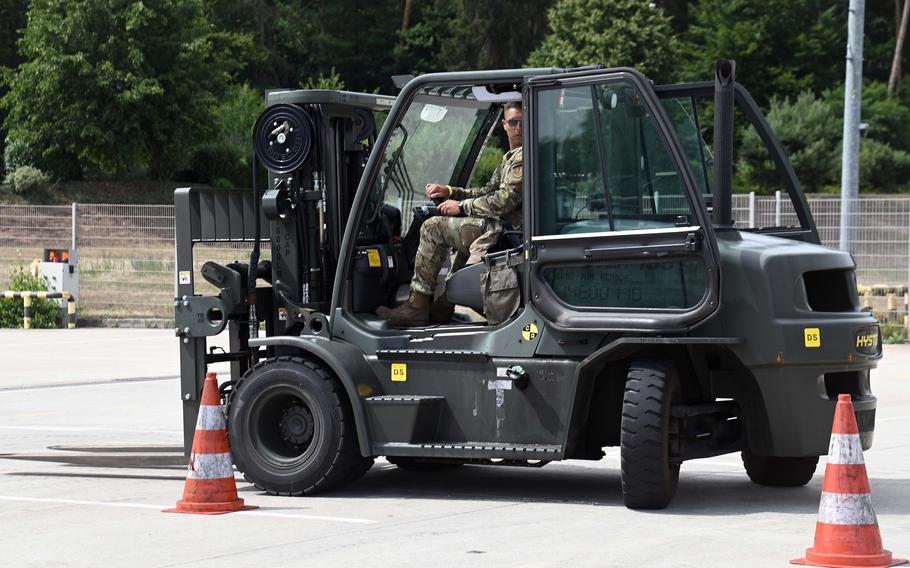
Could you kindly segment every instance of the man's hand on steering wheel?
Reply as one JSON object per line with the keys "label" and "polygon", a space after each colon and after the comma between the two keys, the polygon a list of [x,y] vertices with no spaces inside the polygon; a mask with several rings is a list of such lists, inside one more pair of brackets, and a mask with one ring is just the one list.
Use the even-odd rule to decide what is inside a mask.
{"label": "man's hand on steering wheel", "polygon": [[443,202],[437,206],[438,211],[445,216],[460,216],[461,212],[458,201],[450,199]]}
{"label": "man's hand on steering wheel", "polygon": [[445,199],[449,197],[450,193],[449,187],[445,185],[433,183],[429,183],[431,184],[427,184],[425,189],[427,197],[433,200],[440,200]]}

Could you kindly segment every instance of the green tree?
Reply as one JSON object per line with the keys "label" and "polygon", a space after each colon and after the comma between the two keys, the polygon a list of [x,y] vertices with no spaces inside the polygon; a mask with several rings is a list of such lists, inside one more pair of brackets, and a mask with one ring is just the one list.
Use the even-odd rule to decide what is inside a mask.
{"label": "green tree", "polygon": [[691,4],[689,0],[656,0],[654,3],[662,8],[671,19],[674,31],[678,35],[684,33],[688,28],[691,23],[689,8]]}
{"label": "green tree", "polygon": [[9,113],[5,123],[11,140],[18,140],[39,151],[43,163],[33,164],[65,177],[79,174],[73,159],[104,174],[123,176],[128,170],[148,164],[153,174],[164,179],[181,166],[209,130],[215,105],[252,44],[248,36],[216,32],[212,27],[204,0],[161,0],[152,4],[133,0],[33,0],[30,5],[28,22],[20,47],[26,61],[4,78],[11,89],[1,102]]}
{"label": "green tree", "polygon": [[689,80],[713,80],[714,61],[719,58],[731,58],[737,61],[738,81],[745,85],[756,99],[764,105],[772,97],[795,97],[806,88],[818,93],[828,86],[843,80],[846,37],[846,3],[832,3],[827,0],[700,0],[689,9],[692,23],[684,39],[686,58],[682,63],[683,78]]}
{"label": "green tree", "polygon": [[[862,92],[862,101],[861,120],[869,126],[863,131],[863,140],[873,139],[891,146],[896,149],[910,151],[910,107],[906,101],[888,96],[887,86],[884,82],[876,81],[864,81]],[[834,87],[826,90],[821,95],[823,99],[827,101],[835,115],[842,118],[844,109],[844,85],[842,83]]]}
{"label": "green tree", "polygon": [[[882,2],[867,2],[865,8],[863,77],[869,80],[887,82],[890,74],[894,52],[898,27],[901,14],[896,2],[890,1]],[[902,59],[902,66],[905,71],[910,63],[910,50],[905,42]],[[841,45],[841,54],[845,54],[845,45]],[[842,63],[839,68],[843,74],[844,67]],[[842,75],[838,80],[843,81]]]}
{"label": "green tree", "polygon": [[531,66],[555,66],[568,67],[599,63],[611,67],[624,66],[637,68],[655,80],[664,81],[670,78],[678,56],[678,42],[673,34],[670,20],[659,6],[636,0],[561,0],[549,10],[549,24],[551,32],[528,59]]}
{"label": "green tree", "polygon": [[341,77],[333,67],[328,74],[321,74],[317,77],[312,77],[300,85],[303,89],[345,90],[345,84]]}
{"label": "green tree", "polygon": [[[479,2],[468,0],[458,0],[451,3],[452,17],[444,22],[445,27],[440,35],[440,47],[438,58],[439,70],[449,71],[454,70],[515,68],[523,66],[531,52],[541,43],[547,31],[547,11],[554,4],[554,0],[499,0],[495,2]],[[441,14],[445,10],[437,9]]]}
{"label": "green tree", "polygon": [[247,52],[247,64],[240,76],[240,82],[263,88],[273,88],[287,85],[278,79],[286,76],[286,62],[282,61],[277,52],[278,37],[275,30],[278,13],[277,0],[207,0],[215,29],[226,32],[231,32],[253,37],[254,48]]}
{"label": "green tree", "polygon": [[[810,91],[805,91],[794,100],[772,98],[767,116],[768,121],[787,153],[796,175],[804,189],[809,192],[818,191],[838,181],[840,173],[840,141],[842,133],[842,120],[825,101],[817,97]],[[780,188],[780,177],[759,136],[753,128],[744,129],[739,156],[738,170],[750,184],[762,188]]]}
{"label": "green tree", "polygon": [[385,92],[392,92],[391,76],[395,73],[394,51],[400,34],[402,2],[389,0],[366,2],[362,0],[339,0],[332,2],[316,0],[290,0],[278,4],[275,29],[276,38],[276,57],[285,64],[285,75],[278,78],[283,86],[298,85],[321,76],[331,76],[333,67],[342,81],[351,89],[357,91],[372,91],[379,88]]}
{"label": "green tree", "polygon": [[395,48],[396,72],[403,74],[420,74],[446,70],[467,69],[471,67],[463,60],[456,63],[445,61],[442,56],[442,45],[452,42],[455,31],[452,24],[459,15],[458,4],[444,0],[435,0],[428,2],[422,2],[412,5],[412,12],[408,29],[400,34],[398,43]]}
{"label": "green tree", "polygon": [[[829,89],[820,97],[807,90],[794,99],[772,98],[767,119],[787,153],[797,177],[806,191],[813,192],[839,189],[841,175],[843,112],[843,86]],[[888,192],[908,189],[910,185],[910,109],[888,96],[886,84],[873,81],[863,86],[864,98],[862,112],[863,119],[869,126],[864,132],[860,148],[860,189],[864,192]],[[744,131],[739,152],[739,171],[749,184],[760,190],[779,188],[780,178],[755,130],[750,128]]]}
{"label": "green tree", "polygon": [[252,133],[254,122],[264,109],[264,98],[261,92],[246,85],[231,85],[219,100],[215,108],[212,120],[204,139],[193,155],[192,168],[187,177],[181,179],[212,184],[221,187],[249,187],[251,180]]}
{"label": "green tree", "polygon": [[20,61],[16,43],[26,23],[27,5],[26,0],[0,0],[0,22],[4,22],[0,29],[0,66],[12,68],[17,66]]}
{"label": "green tree", "polygon": [[[27,7],[25,0],[0,0],[0,22],[4,22],[0,27],[0,68],[14,68],[18,65],[20,60],[16,43],[26,22]],[[6,114],[0,108],[0,156],[4,152],[6,133],[2,126]],[[6,93],[6,89],[0,83],[0,99]],[[0,163],[0,172],[4,171],[4,165]]]}

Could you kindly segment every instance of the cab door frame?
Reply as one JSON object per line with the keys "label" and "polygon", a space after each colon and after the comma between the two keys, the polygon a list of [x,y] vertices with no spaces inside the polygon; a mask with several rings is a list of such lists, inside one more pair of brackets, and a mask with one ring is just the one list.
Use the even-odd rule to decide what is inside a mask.
{"label": "cab door frame", "polygon": [[[816,224],[805,194],[789,160],[787,153],[751,94],[740,83],[734,83],[734,100],[735,108],[740,110],[745,118],[759,136],[777,170],[787,194],[791,199],[794,211],[800,224],[799,228],[774,227],[757,229],[753,231],[816,244],[821,244]],[[669,98],[692,98],[713,97],[714,82],[700,82],[660,85],[654,87],[655,95],[661,100]],[[712,184],[714,180],[709,180],[708,187]]]}
{"label": "cab door frame", "polygon": [[[527,126],[524,133],[525,209],[526,244],[528,248],[529,276],[525,281],[525,299],[554,327],[566,330],[630,331],[658,333],[683,332],[704,322],[716,312],[720,302],[720,271],[715,232],[685,155],[666,114],[648,79],[633,69],[618,68],[535,77],[528,81],[523,94]],[[562,87],[590,86],[617,81],[631,82],[640,95],[675,165],[694,218],[687,225],[660,229],[543,235],[538,223],[539,163],[537,142],[539,123],[539,95],[542,90]],[[682,308],[573,306],[559,298],[545,279],[544,273],[548,266],[590,266],[594,263],[649,263],[653,260],[657,262],[700,260],[705,266],[705,293],[696,305]],[[603,165],[603,144],[599,142],[596,149]]]}

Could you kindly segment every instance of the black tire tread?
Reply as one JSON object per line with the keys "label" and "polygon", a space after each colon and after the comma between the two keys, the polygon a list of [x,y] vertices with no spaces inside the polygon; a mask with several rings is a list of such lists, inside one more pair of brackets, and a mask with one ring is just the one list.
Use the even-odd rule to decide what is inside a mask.
{"label": "black tire tread", "polygon": [[296,491],[278,491],[265,485],[250,475],[240,456],[233,454],[234,464],[244,477],[258,489],[272,495],[304,496],[331,490],[354,482],[364,475],[374,464],[374,457],[363,457],[360,453],[352,412],[343,387],[337,379],[319,364],[311,360],[295,356],[281,356],[260,361],[246,372],[235,386],[235,392],[239,392],[245,380],[259,371],[264,367],[278,363],[289,363],[303,366],[315,372],[330,388],[342,423],[341,439],[330,466],[319,479],[306,488]]}
{"label": "black tire tread", "polygon": [[[635,361],[628,371],[622,411],[620,441],[622,489],[625,505],[630,508],[641,509],[657,509],[666,507],[676,491],[679,469],[678,465],[669,464],[669,484],[665,477],[666,443],[664,439],[665,434],[662,422],[665,410],[665,397],[672,397],[671,368],[659,361]],[[668,413],[669,405],[667,401],[666,408]]]}

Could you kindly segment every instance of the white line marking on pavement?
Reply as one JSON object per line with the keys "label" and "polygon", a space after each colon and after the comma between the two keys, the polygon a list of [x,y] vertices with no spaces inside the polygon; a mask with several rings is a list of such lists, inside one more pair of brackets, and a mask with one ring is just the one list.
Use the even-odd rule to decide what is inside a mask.
{"label": "white line marking on pavement", "polygon": [[109,502],[89,501],[65,499],[53,498],[39,498],[11,496],[4,496],[0,495],[0,500],[29,502],[58,504],[83,505],[117,507],[137,508],[160,509],[166,508],[166,506],[161,506],[149,504],[116,502]]}
{"label": "white line marking on pavement", "polygon": [[[170,505],[161,505],[138,503],[92,501],[65,499],[6,496],[0,495],[0,500],[56,504],[99,506],[127,508],[155,509],[159,510],[170,508]],[[374,524],[378,522],[369,519],[299,514],[274,512],[262,510],[237,512],[245,516],[258,516],[337,522],[360,524]]]}
{"label": "white line marking on pavement", "polygon": [[178,380],[179,376],[156,376],[154,377],[116,378],[111,379],[83,380],[67,383],[67,382],[30,385],[22,385],[6,387],[0,387],[0,395],[7,392],[12,393],[35,390],[48,390],[74,388],[91,387],[129,385],[144,385],[152,382],[163,381]]}
{"label": "white line marking on pavement", "polygon": [[[111,432],[112,428],[103,428],[50,426],[16,426],[0,425],[0,430],[48,431],[77,432]],[[126,429],[118,427],[115,432],[167,434],[182,434],[182,430],[136,429]]]}
{"label": "white line marking on pavement", "polygon": [[[64,339],[55,338],[57,346],[64,347],[68,345],[100,343],[127,342],[135,342],[138,340],[134,337],[127,337],[100,339],[76,340]],[[17,346],[32,346],[42,349],[47,349],[47,344],[43,342],[35,342],[35,336],[21,341],[11,341],[10,343]],[[20,337],[26,337],[24,334]],[[11,333],[10,337],[14,337]],[[36,334],[28,334],[33,336]],[[64,334],[58,334],[62,336]]]}

